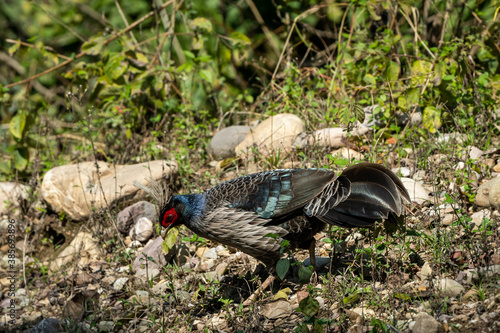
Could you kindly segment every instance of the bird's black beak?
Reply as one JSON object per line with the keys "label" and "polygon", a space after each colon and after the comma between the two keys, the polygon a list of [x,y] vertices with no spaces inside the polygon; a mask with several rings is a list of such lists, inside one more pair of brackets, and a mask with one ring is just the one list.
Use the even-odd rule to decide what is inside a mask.
{"label": "bird's black beak", "polygon": [[170,225],[165,228],[165,235],[167,235],[169,231],[173,226],[173,224]]}

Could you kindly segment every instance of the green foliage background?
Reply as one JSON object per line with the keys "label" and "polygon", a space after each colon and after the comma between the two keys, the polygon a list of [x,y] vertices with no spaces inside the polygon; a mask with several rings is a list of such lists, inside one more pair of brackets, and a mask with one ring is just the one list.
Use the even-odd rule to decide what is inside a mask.
{"label": "green foliage background", "polygon": [[[163,157],[203,164],[207,159],[205,145],[216,130],[227,125],[247,123],[267,115],[286,112],[301,115],[309,129],[352,122],[357,116],[355,110],[361,106],[379,105],[384,125],[375,135],[380,138],[395,136],[409,144],[430,138],[437,132],[464,131],[477,146],[488,147],[492,137],[499,134],[498,118],[500,79],[500,18],[494,19],[500,1],[276,1],[162,1],[75,0],[19,1],[2,0],[0,4],[0,89],[1,145],[0,179],[27,178],[58,165],[94,158],[122,164]],[[423,127],[411,128],[398,126],[397,115],[410,115],[416,110],[423,110]]]}

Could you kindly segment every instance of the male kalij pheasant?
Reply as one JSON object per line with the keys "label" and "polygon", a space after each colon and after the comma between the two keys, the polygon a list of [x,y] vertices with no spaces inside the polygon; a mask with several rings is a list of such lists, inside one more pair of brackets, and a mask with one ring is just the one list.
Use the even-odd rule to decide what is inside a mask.
{"label": "male kalij pheasant", "polygon": [[[160,207],[159,223],[166,228],[183,224],[197,234],[208,239],[236,248],[256,258],[271,268],[280,258],[280,246],[282,240],[289,240],[291,247],[309,249],[313,266],[315,240],[313,236],[322,230],[329,224],[348,228],[355,227],[367,227],[383,219],[391,219],[404,213],[404,203],[410,201],[408,193],[400,180],[390,171],[381,165],[369,163],[361,163],[346,168],[339,177],[332,171],[324,169],[280,169],[256,173],[226,181],[201,194],[178,195],[171,197],[164,186],[152,180],[148,187],[136,183],[135,185],[152,195]],[[270,233],[279,235],[278,240],[268,236]]]}

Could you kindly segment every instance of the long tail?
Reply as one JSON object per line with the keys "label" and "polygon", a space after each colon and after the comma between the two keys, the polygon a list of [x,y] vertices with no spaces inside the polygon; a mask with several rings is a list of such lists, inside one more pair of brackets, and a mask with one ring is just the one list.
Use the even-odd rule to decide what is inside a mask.
{"label": "long tail", "polygon": [[371,163],[362,163],[351,166],[345,169],[336,181],[349,190],[342,200],[337,200],[336,205],[332,206],[323,216],[316,216],[322,221],[327,223],[344,227],[365,227],[383,219],[389,219],[404,214],[404,202],[410,202],[410,198],[408,193],[400,179],[392,172],[386,168],[380,165]]}

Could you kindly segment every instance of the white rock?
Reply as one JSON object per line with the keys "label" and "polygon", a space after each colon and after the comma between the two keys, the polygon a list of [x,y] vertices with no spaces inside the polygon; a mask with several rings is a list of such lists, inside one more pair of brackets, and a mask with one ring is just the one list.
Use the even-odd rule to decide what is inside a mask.
{"label": "white rock", "polygon": [[134,239],[141,242],[144,242],[150,239],[153,235],[154,234],[153,223],[151,220],[146,217],[140,217],[130,232],[130,236],[134,241]]}
{"label": "white rock", "polygon": [[4,215],[4,214],[12,216],[13,208],[19,208],[19,198],[27,199],[28,195],[29,187],[25,185],[19,183],[11,182],[0,182],[0,215]]}
{"label": "white rock", "polygon": [[203,253],[203,254],[202,258],[209,259],[217,259],[217,252],[216,248],[211,248],[207,250]]}
{"label": "white rock", "polygon": [[435,319],[431,316],[426,313],[420,313],[416,315],[415,320],[413,325],[412,326],[410,322],[410,328],[413,333],[437,333],[441,331],[441,324]]}
{"label": "white rock", "polygon": [[139,241],[137,240],[132,241],[129,245],[128,248],[138,248],[144,245]]}
{"label": "white rock", "polygon": [[346,148],[344,147],[332,152],[331,155],[334,157],[339,157],[349,159],[349,161],[358,160],[362,160],[364,155],[352,149]]}
{"label": "white rock", "polygon": [[362,307],[357,307],[352,310],[353,311],[359,315],[364,318],[368,317],[371,318],[375,316],[375,314],[374,310],[368,308]]}
{"label": "white rock", "polygon": [[442,278],[444,279],[434,280],[434,283],[437,289],[442,292],[445,296],[455,297],[459,295],[461,293],[465,291],[465,288],[459,283],[454,280],[447,278]]}
{"label": "white rock", "polygon": [[397,175],[401,174],[401,177],[409,177],[412,175],[412,171],[409,167],[405,167],[397,168],[397,167],[390,170]]}
{"label": "white rock", "polygon": [[258,152],[266,156],[272,155],[273,151],[290,152],[292,149],[292,144],[296,136],[304,130],[304,124],[300,118],[292,114],[278,114],[267,119],[252,129],[242,142],[236,146],[235,151],[238,156],[247,156],[252,151],[252,147],[256,146]]}
{"label": "white rock", "polygon": [[491,219],[491,211],[486,209],[483,209],[483,210],[476,212],[471,215],[471,219],[472,219],[471,223],[475,224],[476,227],[480,227],[484,220],[485,219]]}
{"label": "white rock", "polygon": [[496,177],[488,181],[480,186],[477,193],[475,200],[477,205],[481,207],[492,207],[496,209],[500,209],[500,177]]}
{"label": "white rock", "polygon": [[418,203],[418,204],[422,204],[427,201],[430,201],[430,198],[429,193],[421,184],[410,178],[406,178],[405,177],[401,178],[401,182],[402,181],[410,196],[411,200]]}
{"label": "white rock", "polygon": [[172,177],[178,170],[176,163],[160,160],[131,165],[113,165],[98,161],[99,169],[99,178],[94,161],[56,167],[48,171],[43,178],[42,189],[42,196],[52,207],[56,211],[65,211],[72,220],[83,220],[89,216],[93,208],[102,208],[126,197],[132,199],[146,195],[133,186],[134,180],[147,185],[147,178],[159,179],[163,177]]}
{"label": "white rock", "polygon": [[148,303],[149,297],[149,293],[146,291],[142,290],[138,290],[134,293],[137,295],[137,301],[138,299],[139,303],[146,304]]}
{"label": "white rock", "polygon": [[100,247],[97,241],[93,239],[92,234],[83,231],[78,233],[68,246],[64,249],[50,265],[50,270],[55,271],[59,270],[64,265],[71,263],[72,267],[77,265],[81,267],[86,265],[93,261],[101,260],[104,256]]}
{"label": "white rock", "polygon": [[416,171],[412,178],[416,181],[419,182],[417,181],[422,181],[426,175],[426,174],[425,170],[420,170]]}
{"label": "white rock", "polygon": [[119,277],[113,284],[113,288],[116,290],[121,290],[125,285],[128,282],[129,278],[127,277]]}
{"label": "white rock", "polygon": [[422,280],[424,280],[431,276],[432,272],[432,269],[429,263],[427,262],[425,262],[421,269],[420,274]]}
{"label": "white rock", "polygon": [[473,146],[469,146],[466,148],[467,156],[468,158],[473,159],[477,159],[484,155],[484,151]]}
{"label": "white rock", "polygon": [[443,134],[439,134],[437,140],[438,143],[446,143],[450,142],[458,144],[462,144],[467,137],[466,134],[458,133],[445,133]]}
{"label": "white rock", "polygon": [[347,133],[345,129],[339,128],[326,128],[311,133],[303,132],[298,135],[295,139],[293,145],[294,148],[304,148],[308,146],[314,146],[336,148],[344,147],[347,139]]}
{"label": "white rock", "polygon": [[118,268],[117,271],[117,272],[122,273],[129,273],[131,269],[130,266],[122,266]]}

